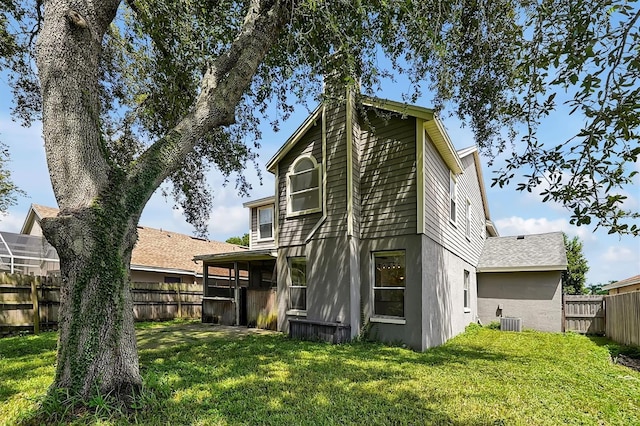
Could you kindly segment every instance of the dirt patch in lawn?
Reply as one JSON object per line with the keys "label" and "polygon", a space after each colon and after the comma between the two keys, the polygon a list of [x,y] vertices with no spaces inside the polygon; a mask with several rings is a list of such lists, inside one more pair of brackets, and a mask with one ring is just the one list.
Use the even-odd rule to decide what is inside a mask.
{"label": "dirt patch in lawn", "polygon": [[187,323],[183,324],[161,325],[157,327],[144,328],[136,331],[138,345],[139,349],[152,349],[172,346],[176,344],[185,343],[194,343],[198,340],[211,337],[238,338],[251,335],[272,334],[277,332],[262,329],[199,323]]}
{"label": "dirt patch in lawn", "polygon": [[640,372],[640,359],[633,357],[621,354],[620,354],[614,360],[617,364],[625,366]]}

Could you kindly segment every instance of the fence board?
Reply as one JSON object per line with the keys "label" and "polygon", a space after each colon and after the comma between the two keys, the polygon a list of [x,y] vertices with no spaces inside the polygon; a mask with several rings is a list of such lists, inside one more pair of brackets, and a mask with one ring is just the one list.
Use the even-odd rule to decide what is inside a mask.
{"label": "fence board", "polygon": [[604,296],[598,295],[563,295],[563,303],[564,331],[571,331],[584,334],[596,334],[601,335],[605,333],[605,324],[606,320],[605,315],[604,300]]}
{"label": "fence board", "polygon": [[[60,285],[59,278],[0,273],[0,335],[37,327],[39,322],[42,329],[55,329],[57,325],[60,299]],[[131,283],[131,289],[134,308],[134,318],[139,321],[148,320],[165,320],[179,317],[186,318],[201,318],[202,304],[202,286],[198,284],[182,283],[145,283]],[[37,294],[37,299],[32,298]]]}
{"label": "fence board", "polygon": [[608,338],[622,344],[640,346],[640,292],[630,292],[619,294],[606,296],[606,334]]}

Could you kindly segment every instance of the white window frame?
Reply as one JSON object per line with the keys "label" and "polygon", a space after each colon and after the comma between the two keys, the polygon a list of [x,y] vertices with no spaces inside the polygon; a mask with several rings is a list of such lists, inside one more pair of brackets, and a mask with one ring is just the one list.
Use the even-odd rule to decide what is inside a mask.
{"label": "white window frame", "polygon": [[463,295],[463,304],[464,312],[467,313],[471,312],[470,303],[470,283],[471,279],[470,275],[470,271],[464,269]]}
{"label": "white window frame", "polygon": [[449,201],[449,219],[452,224],[456,224],[457,212],[457,183],[456,178],[452,172],[450,172]]}
{"label": "white window frame", "polygon": [[[405,311],[406,307],[406,275],[407,273],[406,250],[396,250],[394,251],[376,251],[371,253],[371,261],[372,266],[371,270],[372,292],[372,315],[370,319],[371,322],[384,322],[392,324],[406,324],[405,316],[397,316],[378,314],[375,311],[375,294],[376,290],[403,290],[403,314],[407,315]],[[405,285],[400,287],[392,287],[386,286],[380,287],[376,287],[375,271],[376,265],[376,256],[384,257],[391,256],[402,256],[404,261],[405,277]]]}
{"label": "white window frame", "polygon": [[[307,299],[308,283],[307,278],[308,274],[307,267],[308,264],[306,256],[294,256],[288,258],[289,275],[291,279],[292,275],[292,262],[296,260],[304,260],[305,264],[305,285],[293,285],[293,281],[291,280],[291,284],[289,286],[289,299],[287,315],[306,316],[307,307]],[[292,307],[292,300],[290,295],[292,289],[305,289],[305,309],[296,308]]]}
{"label": "white window frame", "polygon": [[472,221],[471,214],[471,202],[467,197],[466,201],[465,220],[465,235],[468,240],[472,239],[471,238],[471,225]]}
{"label": "white window frame", "polygon": [[[287,203],[287,217],[292,217],[321,212],[323,207],[322,198],[323,189],[322,186],[323,178],[322,171],[322,167],[312,155],[301,155],[294,161],[290,167],[286,177]],[[304,159],[310,160],[314,166],[312,170],[318,174],[318,188],[310,188],[292,193],[291,188],[291,177],[302,173],[295,173],[294,171],[297,164]],[[293,196],[299,194],[306,192],[317,191],[318,193],[318,207],[297,211],[293,211],[291,201]],[[307,171],[301,172],[306,173]]]}
{"label": "white window frame", "polygon": [[[274,240],[274,210],[273,206],[263,206],[256,209],[257,218],[256,216],[257,224],[257,229],[258,241],[270,241]],[[265,237],[262,236],[260,218],[260,211],[271,211],[271,236]]]}

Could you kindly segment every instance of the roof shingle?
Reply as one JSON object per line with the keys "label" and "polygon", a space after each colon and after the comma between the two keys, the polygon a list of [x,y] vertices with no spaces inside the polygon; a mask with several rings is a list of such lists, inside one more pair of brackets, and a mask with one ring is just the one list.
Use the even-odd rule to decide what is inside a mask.
{"label": "roof shingle", "polygon": [[566,252],[562,231],[553,233],[537,234],[520,236],[492,237],[486,238],[478,266],[478,272],[523,271],[566,270],[567,264]]}

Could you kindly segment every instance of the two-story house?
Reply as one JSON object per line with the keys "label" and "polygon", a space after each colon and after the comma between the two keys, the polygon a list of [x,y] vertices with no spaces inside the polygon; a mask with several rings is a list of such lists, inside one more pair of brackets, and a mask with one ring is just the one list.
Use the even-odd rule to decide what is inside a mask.
{"label": "two-story house", "polygon": [[[382,341],[403,343],[419,351],[441,344],[478,319],[477,269],[486,239],[498,236],[490,218],[478,152],[475,146],[456,151],[441,122],[430,109],[366,97],[358,109],[350,98],[342,104],[321,104],[284,144],[267,164],[267,170],[275,175],[275,196],[244,204],[250,209],[250,250],[243,253],[198,256],[206,267],[228,266],[231,278],[243,270],[249,271],[249,283],[233,282],[205,284],[204,311],[226,323],[247,324],[245,311],[253,309],[246,295],[253,288],[276,286],[269,309],[277,318],[277,329],[286,332],[295,325],[296,335],[326,339],[326,333],[340,333],[342,338],[330,337],[335,341],[353,337],[364,331]],[[266,282],[270,272],[277,279]]]}

